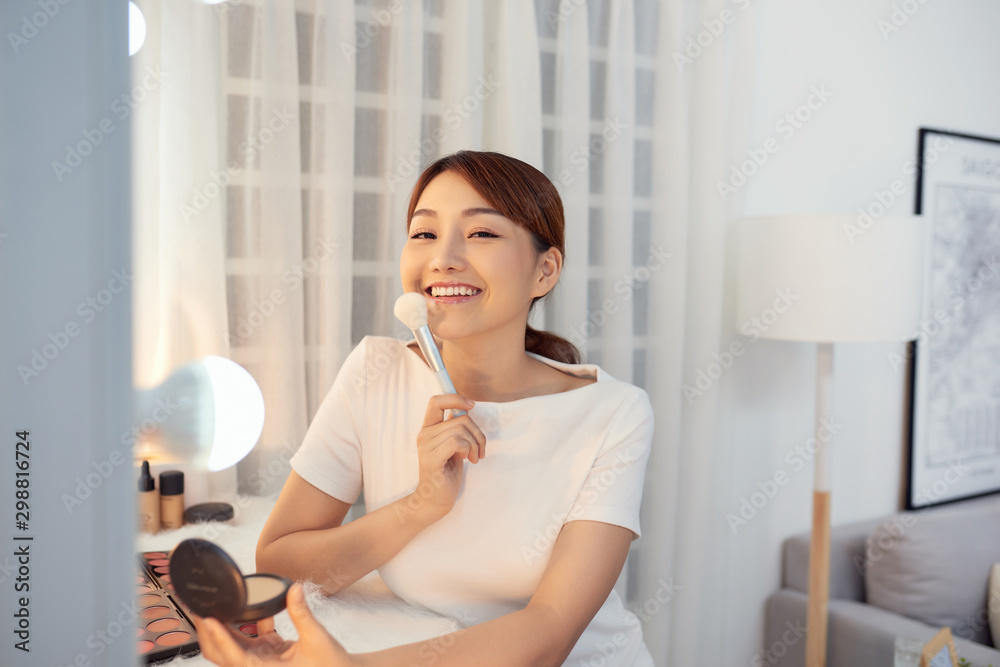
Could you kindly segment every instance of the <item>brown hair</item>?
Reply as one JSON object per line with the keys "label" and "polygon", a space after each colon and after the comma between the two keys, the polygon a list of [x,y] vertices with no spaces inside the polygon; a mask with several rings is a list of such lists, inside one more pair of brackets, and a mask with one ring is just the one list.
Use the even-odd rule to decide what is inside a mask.
{"label": "brown hair", "polygon": [[[506,217],[531,233],[535,249],[539,255],[554,246],[565,259],[564,214],[561,199],[555,187],[543,173],[527,163],[499,153],[464,150],[441,158],[425,169],[414,186],[407,213],[407,228],[420,196],[429,183],[443,172],[450,171],[462,177],[494,208]],[[580,364],[580,353],[572,343],[554,334],[526,326],[525,350],[563,363]],[[534,297],[531,307],[542,297]]]}

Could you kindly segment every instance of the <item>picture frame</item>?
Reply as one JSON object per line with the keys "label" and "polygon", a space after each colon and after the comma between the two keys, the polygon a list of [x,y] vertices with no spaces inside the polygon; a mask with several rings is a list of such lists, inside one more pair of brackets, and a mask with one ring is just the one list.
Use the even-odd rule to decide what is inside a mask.
{"label": "picture frame", "polygon": [[919,128],[914,213],[929,217],[923,311],[923,319],[908,348],[910,380],[910,422],[906,509],[912,510],[1000,492],[1000,139],[929,128]]}
{"label": "picture frame", "polygon": [[930,641],[925,644],[921,654],[919,667],[959,667],[957,652],[950,628],[946,627],[940,630]]}

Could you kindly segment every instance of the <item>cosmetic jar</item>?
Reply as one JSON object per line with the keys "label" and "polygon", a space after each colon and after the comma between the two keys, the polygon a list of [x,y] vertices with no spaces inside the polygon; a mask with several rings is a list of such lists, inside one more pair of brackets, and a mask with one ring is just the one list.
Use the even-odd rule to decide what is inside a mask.
{"label": "cosmetic jar", "polygon": [[234,511],[231,504],[219,502],[210,502],[191,506],[184,511],[184,522],[188,524],[207,522],[211,521],[220,522],[226,522],[232,520],[234,516]]}

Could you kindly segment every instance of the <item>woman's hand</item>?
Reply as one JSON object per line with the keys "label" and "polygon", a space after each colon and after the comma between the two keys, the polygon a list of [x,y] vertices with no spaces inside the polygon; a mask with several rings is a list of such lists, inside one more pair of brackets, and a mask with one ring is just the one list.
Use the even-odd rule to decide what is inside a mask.
{"label": "woman's hand", "polygon": [[471,409],[474,403],[456,394],[444,394],[430,397],[422,428],[417,437],[418,455],[420,468],[418,486],[413,495],[427,511],[439,518],[447,514],[454,505],[462,482],[464,470],[463,463],[466,458],[474,464],[486,455],[486,437],[468,414],[445,420],[444,415],[447,409]]}
{"label": "woman's hand", "polygon": [[224,667],[243,667],[249,665],[264,667],[269,665],[302,666],[323,665],[329,667],[354,667],[358,665],[347,652],[319,623],[309,610],[301,584],[296,582],[287,593],[287,609],[299,635],[298,641],[284,641],[273,629],[273,624],[268,618],[258,623],[258,631],[265,627],[270,627],[256,638],[245,637],[213,618],[201,618],[191,614],[195,624],[202,653],[209,660]]}

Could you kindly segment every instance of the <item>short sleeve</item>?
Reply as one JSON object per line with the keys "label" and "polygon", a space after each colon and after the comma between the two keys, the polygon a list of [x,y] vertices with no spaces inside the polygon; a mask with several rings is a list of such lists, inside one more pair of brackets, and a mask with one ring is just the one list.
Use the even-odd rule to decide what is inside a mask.
{"label": "short sleeve", "polygon": [[364,338],[347,357],[309,427],[301,446],[290,461],[291,468],[307,482],[334,498],[350,504],[356,503],[362,488],[362,466],[361,445],[367,388],[366,367],[366,342]]}
{"label": "short sleeve", "polygon": [[633,533],[633,541],[640,536],[639,518],[646,466],[650,452],[653,429],[653,413],[647,394],[636,387],[634,395],[628,398],[618,411],[582,488],[565,521],[590,520],[617,525],[630,529]]}

